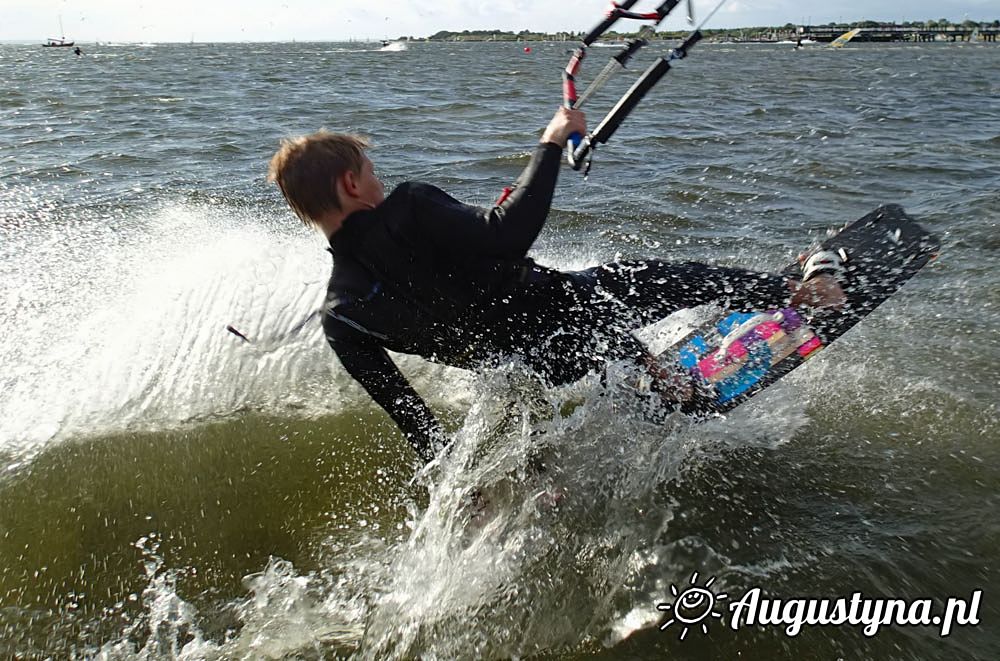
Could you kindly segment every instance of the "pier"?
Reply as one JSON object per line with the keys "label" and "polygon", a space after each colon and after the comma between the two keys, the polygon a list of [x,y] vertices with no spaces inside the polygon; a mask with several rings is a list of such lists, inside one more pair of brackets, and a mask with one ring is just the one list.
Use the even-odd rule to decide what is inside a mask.
{"label": "pier", "polygon": [[[861,32],[855,37],[853,41],[884,42],[897,42],[901,41],[920,42],[946,41],[951,42],[969,41],[978,29],[978,40],[984,42],[996,42],[1000,33],[1000,26],[952,25],[941,27],[926,27],[914,25],[880,25],[876,27],[860,27]],[[847,30],[842,26],[800,26],[795,36],[822,42],[831,42]]]}

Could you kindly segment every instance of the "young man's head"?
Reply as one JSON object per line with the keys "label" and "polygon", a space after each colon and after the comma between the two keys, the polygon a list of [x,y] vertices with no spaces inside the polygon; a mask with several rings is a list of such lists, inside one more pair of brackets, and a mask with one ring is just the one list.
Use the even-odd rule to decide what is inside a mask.
{"label": "young man's head", "polygon": [[374,168],[364,151],[370,144],[361,136],[321,131],[313,134],[284,140],[270,162],[268,179],[277,183],[289,205],[303,222],[331,232],[331,218],[340,220],[357,210],[375,207],[384,200],[384,187],[374,174]]}

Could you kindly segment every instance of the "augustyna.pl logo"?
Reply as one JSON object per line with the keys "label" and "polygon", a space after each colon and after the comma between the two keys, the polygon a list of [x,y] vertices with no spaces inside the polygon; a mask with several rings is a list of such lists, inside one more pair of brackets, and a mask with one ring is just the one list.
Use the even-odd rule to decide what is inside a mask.
{"label": "augustyna.pl logo", "polygon": [[913,626],[937,628],[940,637],[948,637],[956,627],[978,625],[983,590],[975,590],[968,599],[949,597],[942,601],[943,609],[937,609],[933,599],[916,600],[867,598],[860,592],[853,592],[849,597],[827,598],[775,598],[768,595],[759,587],[751,588],[735,601],[729,595],[713,590],[714,576],[701,585],[696,571],[686,586],[679,588],[671,584],[672,602],[657,603],[657,609],[668,614],[660,630],[679,629],[679,639],[684,640],[692,627],[699,627],[704,635],[710,631],[708,625],[713,619],[726,626],[726,609],[720,602],[728,601],[728,627],[738,631],[742,626],[765,627],[783,626],[785,635],[796,637],[806,626],[860,626],[865,637],[876,636],[882,626]]}
{"label": "augustyna.pl logo", "polygon": [[694,572],[691,577],[689,585],[679,590],[675,585],[671,584],[670,589],[675,601],[671,603],[664,602],[657,605],[657,610],[669,612],[670,618],[659,628],[663,630],[676,625],[680,630],[680,639],[684,641],[690,627],[700,624],[700,628],[704,634],[708,633],[708,623],[713,617],[723,621],[723,614],[715,610],[716,604],[728,598],[728,594],[712,592],[711,587],[715,581],[715,576],[711,577],[703,586],[698,585],[698,572]]}

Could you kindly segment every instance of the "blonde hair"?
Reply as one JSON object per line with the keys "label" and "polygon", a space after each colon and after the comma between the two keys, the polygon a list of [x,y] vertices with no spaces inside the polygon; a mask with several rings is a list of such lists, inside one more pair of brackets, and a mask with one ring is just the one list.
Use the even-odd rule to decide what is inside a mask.
{"label": "blonde hair", "polygon": [[280,147],[271,159],[269,165],[268,180],[277,184],[286,200],[298,217],[308,225],[316,225],[318,219],[324,212],[341,209],[335,181],[345,171],[360,172],[364,162],[364,150],[371,145],[367,139],[359,135],[334,133],[322,130],[313,134],[282,140]]}

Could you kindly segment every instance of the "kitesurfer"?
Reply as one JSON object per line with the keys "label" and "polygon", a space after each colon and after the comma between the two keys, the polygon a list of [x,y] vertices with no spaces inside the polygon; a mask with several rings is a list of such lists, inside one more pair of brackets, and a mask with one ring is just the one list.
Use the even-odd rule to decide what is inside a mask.
{"label": "kitesurfer", "polygon": [[421,458],[430,461],[445,439],[433,414],[392,361],[387,351],[418,355],[433,361],[467,369],[483,368],[500,357],[517,354],[550,385],[571,382],[616,360],[633,360],[648,372],[668,400],[676,393],[675,385],[631,331],[683,308],[714,302],[736,309],[761,309],[791,305],[835,305],[843,300],[843,292],[830,272],[836,271],[835,255],[815,259],[801,282],[783,276],[691,262],[671,263],[655,259],[609,263],[574,272],[562,272],[539,264],[526,256],[548,216],[564,148],[571,133],[587,133],[582,111],[560,108],[549,123],[518,181],[490,209],[466,205],[430,184],[406,181],[387,196],[365,151],[369,144],[359,136],[321,132],[285,141],[270,162],[269,175],[299,218],[328,237],[334,262],[322,322],[328,340],[345,368],[398,425]]}

